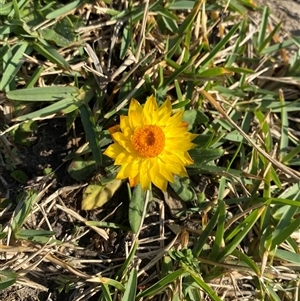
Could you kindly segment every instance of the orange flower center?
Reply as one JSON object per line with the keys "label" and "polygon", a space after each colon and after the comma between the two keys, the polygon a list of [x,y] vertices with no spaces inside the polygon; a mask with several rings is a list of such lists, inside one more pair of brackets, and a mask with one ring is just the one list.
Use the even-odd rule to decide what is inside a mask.
{"label": "orange flower center", "polygon": [[160,127],[155,125],[145,125],[135,130],[131,140],[134,148],[141,156],[148,157],[155,157],[161,153],[163,151],[165,143],[165,137],[164,133]]}

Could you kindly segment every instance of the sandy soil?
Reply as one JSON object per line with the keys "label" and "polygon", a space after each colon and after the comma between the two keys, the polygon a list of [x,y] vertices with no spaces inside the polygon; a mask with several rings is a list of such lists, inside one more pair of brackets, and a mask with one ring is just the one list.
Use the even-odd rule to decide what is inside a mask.
{"label": "sandy soil", "polygon": [[287,31],[288,34],[296,36],[300,36],[300,0],[255,0],[255,2],[261,5],[268,6],[272,12],[272,16],[275,22],[282,21],[282,28]]}

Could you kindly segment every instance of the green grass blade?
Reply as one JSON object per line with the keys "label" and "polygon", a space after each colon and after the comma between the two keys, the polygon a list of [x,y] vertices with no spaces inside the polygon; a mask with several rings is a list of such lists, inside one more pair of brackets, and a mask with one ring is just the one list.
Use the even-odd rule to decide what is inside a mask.
{"label": "green grass blade", "polygon": [[137,294],[137,300],[150,296],[158,295],[159,293],[163,291],[168,284],[173,282],[179,278],[180,277],[186,274],[186,269],[182,268],[171,273],[165,277],[157,281],[155,284],[141,292]]}
{"label": "green grass blade", "polygon": [[194,280],[201,288],[210,298],[211,300],[218,301],[222,301],[222,299],[218,297],[218,296],[214,290],[201,279],[199,275],[192,271],[190,271],[191,276]]}
{"label": "green grass blade", "polygon": [[130,275],[127,283],[126,284],[125,292],[123,297],[122,300],[123,301],[130,301],[135,300],[137,288],[137,272],[135,268],[133,268],[130,273]]}
{"label": "green grass blade", "polygon": [[259,267],[252,258],[251,258],[242,252],[238,250],[234,250],[232,253],[233,256],[236,256],[239,261],[240,262],[245,264],[251,268],[256,274],[257,275],[259,276],[261,272]]}
{"label": "green grass blade", "polygon": [[259,51],[260,52],[264,49],[263,45],[266,39],[265,38],[267,32],[267,28],[269,12],[269,8],[266,6],[264,9],[262,18],[261,23],[260,29],[257,42]]}
{"label": "green grass blade", "polygon": [[31,48],[28,44],[28,43],[24,41],[16,44],[11,48],[11,51],[12,55],[4,66],[4,70],[1,81],[0,82],[0,90],[4,90],[4,89],[8,90],[8,86],[15,77],[17,73],[23,64],[22,57],[23,59],[24,53],[28,54],[31,52]]}
{"label": "green grass blade", "polygon": [[19,208],[19,210],[13,220],[11,226],[14,233],[17,233],[18,231],[22,226],[26,220],[32,209],[32,206],[35,201],[37,197],[37,194],[33,191],[29,191],[23,204],[21,208]]}
{"label": "green grass blade", "polygon": [[235,24],[230,30],[227,34],[210,52],[210,53],[206,59],[204,60],[203,61],[201,65],[200,70],[202,70],[206,69],[213,59],[219,52],[228,42],[232,37],[238,28],[239,28],[240,24]]}
{"label": "green grass blade", "polygon": [[[285,223],[280,223],[278,228],[277,226],[276,230],[277,230],[275,234],[272,235],[272,240],[271,249],[273,249],[277,246],[278,246],[289,238],[291,234],[295,232],[300,229],[300,222],[299,218],[296,218],[296,219],[289,223],[289,225],[282,229],[282,224],[284,224]],[[283,230],[281,232],[277,232],[281,229]]]}
{"label": "green grass blade", "polygon": [[[212,260],[215,260],[220,252],[220,251],[223,246],[224,233],[226,216],[226,211],[225,204],[220,198],[221,197],[222,199],[223,194],[219,196],[219,200],[218,205],[220,211],[218,220],[217,224],[217,228],[214,242],[212,248],[211,253],[210,253],[208,258]],[[225,185],[226,179],[222,177],[221,182],[221,184],[223,180],[225,188]]]}
{"label": "green grass blade", "polygon": [[288,119],[288,115],[286,110],[285,101],[282,91],[281,92],[279,95],[279,99],[281,104],[281,128],[280,147],[279,145],[280,153],[279,157],[282,161],[285,156],[286,156],[289,143],[288,131],[289,125]]}
{"label": "green grass blade", "polygon": [[13,90],[8,92],[7,95],[8,98],[17,101],[31,101],[35,102],[56,101],[67,98],[71,99],[72,98],[70,94],[78,94],[80,90],[75,87],[74,87],[49,86],[51,87],[44,87],[30,88],[19,90]]}
{"label": "green grass blade", "polygon": [[215,227],[217,225],[220,213],[220,207],[218,206],[216,211],[213,216],[208,223],[205,228],[201,235],[195,242],[193,249],[193,253],[194,257],[199,257],[202,250],[204,246],[207,241],[209,236],[211,236],[211,233]]}
{"label": "green grass blade", "polygon": [[233,230],[226,235],[225,233],[225,241],[227,244],[223,251],[218,254],[217,260],[221,261],[233,252],[251,229],[263,212],[265,208],[264,207],[253,211],[250,215]]}
{"label": "green grass blade", "polygon": [[46,15],[46,18],[51,20],[52,19],[58,18],[62,17],[62,16],[70,13],[70,12],[86,2],[87,1],[81,0],[77,0],[70,3],[68,3],[62,6],[58,9],[55,10],[51,12]]}
{"label": "green grass blade", "polygon": [[262,44],[260,45],[259,52],[263,51],[263,49],[268,45],[266,44],[270,43],[276,33],[277,33],[281,26],[281,23],[280,23],[275,26],[275,27]]}
{"label": "green grass blade", "polygon": [[21,19],[19,7],[17,0],[13,0],[14,16],[15,18],[19,20]]}
{"label": "green grass blade", "polygon": [[101,149],[99,143],[99,135],[97,132],[95,122],[91,110],[87,105],[83,104],[83,105],[79,107],[80,115],[84,129],[86,135],[87,141],[88,141],[93,154],[94,158],[96,162],[96,165],[100,166],[102,163],[102,154]]}
{"label": "green grass blade", "polygon": [[286,261],[290,262],[299,266],[300,260],[300,254],[296,253],[292,253],[292,252],[280,249],[277,249],[275,252],[275,256]]}
{"label": "green grass blade", "polygon": [[281,43],[276,44],[268,47],[263,50],[262,50],[260,54],[263,55],[270,54],[276,52],[280,50],[288,47],[294,45],[294,43],[293,39],[290,39],[286,40]]}
{"label": "green grass blade", "polygon": [[15,118],[16,121],[34,120],[38,120],[43,119],[53,114],[56,114],[60,112],[67,114],[77,109],[79,104],[76,104],[73,99],[67,99],[67,98],[62,100],[48,106],[44,108],[22,116]]}
{"label": "green grass blade", "polygon": [[109,288],[109,286],[107,284],[101,283],[102,293],[105,299],[105,301],[113,301],[113,300],[110,293]]}
{"label": "green grass blade", "polygon": [[64,56],[60,55],[58,51],[53,47],[45,44],[41,42],[39,43],[34,42],[32,45],[35,50],[49,60],[49,61],[62,67],[65,69],[70,69],[70,65],[68,63],[63,57]]}
{"label": "green grass blade", "polygon": [[126,270],[128,269],[134,258],[138,245],[138,241],[135,241],[134,245],[131,249],[131,251],[125,261],[121,268],[118,271],[115,277],[117,279],[121,279]]}

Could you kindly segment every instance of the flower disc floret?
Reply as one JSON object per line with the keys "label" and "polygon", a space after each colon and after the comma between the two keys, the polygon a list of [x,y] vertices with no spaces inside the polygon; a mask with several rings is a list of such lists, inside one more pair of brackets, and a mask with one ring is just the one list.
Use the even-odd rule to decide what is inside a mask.
{"label": "flower disc floret", "polygon": [[138,154],[147,158],[154,157],[158,156],[163,151],[165,142],[165,136],[163,130],[159,126],[153,125],[145,125],[135,130],[131,140],[134,148]]}

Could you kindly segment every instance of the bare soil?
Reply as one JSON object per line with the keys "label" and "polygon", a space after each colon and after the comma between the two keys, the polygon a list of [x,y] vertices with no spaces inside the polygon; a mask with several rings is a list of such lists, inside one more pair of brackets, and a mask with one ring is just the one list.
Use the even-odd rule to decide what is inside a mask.
{"label": "bare soil", "polygon": [[257,3],[264,6],[268,6],[271,10],[274,21],[278,21],[282,22],[282,27],[289,35],[300,36],[300,0],[256,0]]}

